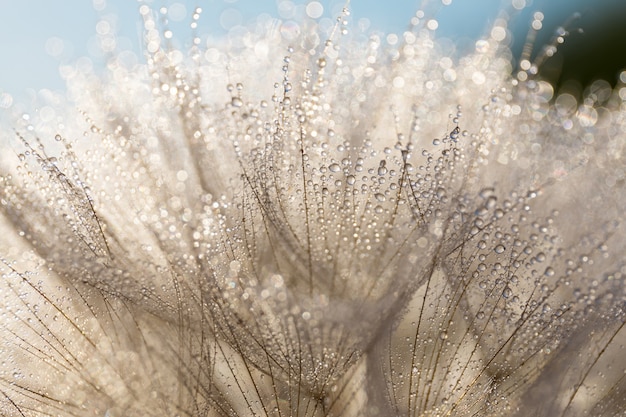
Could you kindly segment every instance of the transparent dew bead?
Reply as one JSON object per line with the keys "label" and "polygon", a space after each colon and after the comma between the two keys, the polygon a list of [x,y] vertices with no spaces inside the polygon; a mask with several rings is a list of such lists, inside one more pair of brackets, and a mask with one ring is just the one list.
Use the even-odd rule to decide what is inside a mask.
{"label": "transparent dew bead", "polygon": [[494,252],[498,254],[500,254],[504,252],[505,251],[505,247],[503,245],[499,244],[494,248]]}
{"label": "transparent dew bead", "polygon": [[341,169],[340,165],[336,163],[332,163],[334,164],[329,165],[328,169],[332,172],[339,172]]}
{"label": "transparent dew bead", "polygon": [[497,197],[493,196],[489,196],[491,197],[488,197],[485,203],[485,207],[490,210],[494,208],[496,208],[495,207],[497,203]]}
{"label": "transparent dew bead", "polygon": [[232,106],[237,108],[242,107],[243,103],[243,101],[238,97],[233,97],[231,101],[231,104]]}
{"label": "transparent dew bead", "polygon": [[507,299],[511,297],[512,293],[511,287],[507,286],[503,289],[502,294],[503,298]]}
{"label": "transparent dew bead", "polygon": [[457,125],[450,133],[450,138],[454,140],[458,139],[459,133],[460,133],[460,129]]}
{"label": "transparent dew bead", "polygon": [[387,170],[385,160],[381,161],[378,169],[377,172],[379,176],[384,176],[386,173],[387,175],[388,170]]}

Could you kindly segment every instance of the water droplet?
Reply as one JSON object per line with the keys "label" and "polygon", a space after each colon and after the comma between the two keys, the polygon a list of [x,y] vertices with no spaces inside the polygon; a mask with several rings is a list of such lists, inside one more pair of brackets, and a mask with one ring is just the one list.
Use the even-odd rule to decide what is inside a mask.
{"label": "water droplet", "polygon": [[233,97],[231,101],[231,105],[234,107],[240,107],[243,105],[243,101],[238,97]]}
{"label": "water droplet", "polygon": [[375,197],[377,201],[382,202],[386,201],[386,197],[382,194],[381,193],[377,193],[373,196]]}
{"label": "water droplet", "polygon": [[502,296],[507,299],[512,296],[512,291],[510,287],[508,286],[507,286],[503,289],[502,294]]}
{"label": "water droplet", "polygon": [[492,187],[485,187],[479,191],[479,196],[484,199],[486,199],[493,195],[494,193],[494,188]]}
{"label": "water droplet", "polygon": [[450,133],[450,138],[454,140],[455,140],[458,138],[460,131],[460,129],[457,125]]}
{"label": "water droplet", "polygon": [[328,167],[331,172],[338,172],[342,169],[341,168],[338,163],[334,163],[330,165]]}
{"label": "water droplet", "polygon": [[379,176],[384,176],[388,171],[386,167],[386,163],[383,159],[383,161],[381,161],[377,172]]}
{"label": "water droplet", "polygon": [[504,252],[506,248],[503,245],[499,244],[494,248],[494,252],[498,254],[500,254]]}
{"label": "water droplet", "polygon": [[354,185],[356,181],[356,179],[354,175],[350,175],[346,177],[346,181],[348,185]]}

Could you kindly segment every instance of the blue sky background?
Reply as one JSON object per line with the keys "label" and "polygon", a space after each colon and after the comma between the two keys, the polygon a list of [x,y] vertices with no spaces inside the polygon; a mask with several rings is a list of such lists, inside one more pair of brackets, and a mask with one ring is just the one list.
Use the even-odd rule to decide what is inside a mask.
{"label": "blue sky background", "polygon": [[[39,89],[63,90],[65,85],[58,71],[59,64],[72,62],[83,56],[90,57],[96,66],[104,62],[93,49],[97,23],[102,17],[115,15],[116,32],[121,39],[120,46],[141,56],[141,25],[138,10],[141,3],[135,0],[0,0],[0,110],[10,102],[30,101]],[[232,24],[239,22],[245,24],[263,12],[279,17],[282,0],[154,0],[146,2],[155,7],[177,4],[180,29],[177,36],[184,38],[189,34],[187,27],[194,7],[199,4],[204,11],[200,21],[201,31],[218,34],[227,32],[222,23]],[[449,6],[440,5],[442,0],[430,1],[439,6],[435,16],[439,23],[438,36],[454,38],[460,42],[479,38],[494,20],[503,4],[510,5],[512,0],[452,0]],[[548,39],[556,27],[578,10],[594,21],[600,22],[605,14],[626,4],[626,0],[524,0],[527,4],[535,1],[532,5],[520,13],[512,26],[518,38],[524,39],[533,11],[542,10],[545,15],[543,39]],[[370,29],[388,32],[402,32],[407,26],[410,18],[423,1],[409,0],[352,0],[350,7],[352,12],[351,19],[355,22],[365,18],[369,20]],[[344,4],[345,0],[318,0],[324,7],[324,17],[334,18]],[[306,5],[312,0],[293,0],[294,4]],[[618,10],[626,22],[625,8]],[[547,41],[539,39],[538,44]]]}

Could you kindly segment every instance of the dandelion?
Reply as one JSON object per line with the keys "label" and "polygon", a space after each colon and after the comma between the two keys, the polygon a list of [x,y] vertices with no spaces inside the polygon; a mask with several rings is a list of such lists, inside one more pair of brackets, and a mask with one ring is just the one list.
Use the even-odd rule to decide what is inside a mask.
{"label": "dandelion", "polygon": [[[166,8],[156,12],[142,5],[147,64],[130,65],[113,53],[103,77],[75,68],[68,92],[77,109],[51,124],[26,116],[17,130],[17,168],[1,175],[2,259],[0,405],[4,416],[375,416],[622,415],[626,409],[624,238],[624,75],[614,91],[603,82],[593,84],[582,104],[566,93],[553,98],[553,87],[536,77],[537,67],[528,60],[514,76],[503,40],[506,32],[503,20],[465,56],[451,56],[434,37],[435,24],[420,10],[400,40],[390,45],[378,35],[367,37],[350,27],[347,8],[328,32],[311,22],[283,23],[259,18],[250,31],[205,46],[194,36],[189,50],[172,46]],[[202,10],[193,13],[192,28],[197,27]]]}

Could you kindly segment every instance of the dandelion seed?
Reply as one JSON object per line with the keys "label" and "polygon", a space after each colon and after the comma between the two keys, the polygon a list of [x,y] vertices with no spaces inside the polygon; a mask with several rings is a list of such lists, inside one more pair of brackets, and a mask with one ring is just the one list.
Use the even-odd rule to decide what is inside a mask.
{"label": "dandelion seed", "polygon": [[[324,416],[617,415],[625,411],[626,383],[622,347],[625,341],[624,234],[624,98],[619,85],[599,107],[592,99],[605,90],[600,84],[581,108],[573,97],[561,95],[549,105],[544,83],[534,78],[532,61],[522,64],[525,76],[512,78],[504,44],[508,31],[501,20],[467,56],[447,57],[432,35],[439,23],[419,11],[404,37],[388,37],[388,43],[346,29],[349,10],[344,10],[328,36],[313,22],[284,21],[278,31],[264,25],[204,50],[194,38],[190,52],[171,46],[165,8],[157,13],[142,5],[147,64],[129,69],[112,56],[107,77],[79,76],[68,86],[79,110],[54,127],[25,116],[17,127],[15,168],[0,176],[2,280],[0,346],[0,405],[3,415],[208,416]],[[319,2],[310,2],[305,11],[313,20],[325,13]],[[193,30],[200,24],[200,8],[193,13]],[[282,13],[292,17],[291,5],[284,3]]]}

